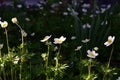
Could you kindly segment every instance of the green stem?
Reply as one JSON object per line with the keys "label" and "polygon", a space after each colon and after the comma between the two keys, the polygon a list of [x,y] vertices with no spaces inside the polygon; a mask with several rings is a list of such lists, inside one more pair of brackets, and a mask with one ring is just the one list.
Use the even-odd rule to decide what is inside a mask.
{"label": "green stem", "polygon": [[79,64],[80,62],[80,69],[79,67],[80,71],[80,80],[81,80],[82,69],[83,67],[81,64],[82,56],[82,52],[83,51],[79,50],[80,54],[80,59]]}
{"label": "green stem", "polygon": [[61,46],[60,44],[60,46],[57,54],[56,61],[56,68],[58,68],[59,61],[59,57]]}
{"label": "green stem", "polygon": [[20,70],[19,79],[22,80],[22,64],[20,64]]}
{"label": "green stem", "polygon": [[91,65],[92,59],[89,60],[88,71],[88,77],[85,79],[88,80],[90,79],[91,71]]}
{"label": "green stem", "polygon": [[113,52],[113,48],[112,48],[109,59],[107,66],[107,68],[109,68],[112,56]]}
{"label": "green stem", "polygon": [[1,48],[0,51],[0,58],[2,58]]}
{"label": "green stem", "polygon": [[13,80],[13,69],[12,64],[10,64],[11,66],[11,80]]}
{"label": "green stem", "polygon": [[[0,51],[0,59],[2,60],[1,48]],[[0,67],[0,71],[2,70]],[[1,76],[1,72],[0,73]]]}
{"label": "green stem", "polygon": [[88,50],[88,46],[86,42],[86,52]]}
{"label": "green stem", "polygon": [[[5,27],[6,39],[8,52],[9,54],[10,52],[9,47],[9,43],[7,30]],[[13,75],[12,64],[11,67],[11,79],[13,80]],[[11,53],[10,55],[10,60],[12,58]]]}
{"label": "green stem", "polygon": [[48,75],[47,71],[48,65],[49,54],[49,50],[50,48],[48,43],[48,49],[47,54],[46,65],[46,80],[48,80]]}
{"label": "green stem", "polygon": [[21,34],[22,44],[24,44],[24,37],[22,32],[23,30],[21,26],[17,23],[16,24],[19,28],[21,32]]}
{"label": "green stem", "polygon": [[24,45],[23,40],[22,42],[22,47],[23,45],[22,49],[22,53],[20,59],[20,70],[19,79],[22,80],[22,57]]}
{"label": "green stem", "polygon": [[17,80],[16,74],[16,70],[15,73],[15,80]]}
{"label": "green stem", "polygon": [[19,79],[22,80],[22,57],[24,46],[24,40],[22,35],[21,33],[22,39],[22,47],[23,45],[22,49],[22,53],[20,59],[21,60],[20,65],[20,70]]}
{"label": "green stem", "polygon": [[19,30],[23,30],[21,26],[17,23],[15,24],[21,29]]}
{"label": "green stem", "polygon": [[[61,46],[60,44],[58,51],[56,58],[56,66],[55,66],[58,71],[59,62],[59,58]],[[56,80],[57,72],[55,72],[54,76],[54,80]]]}
{"label": "green stem", "polygon": [[3,72],[4,80],[8,80],[6,78],[6,75],[4,67],[3,68]]}
{"label": "green stem", "polygon": [[7,46],[8,54],[9,52],[9,47],[8,36],[7,29],[5,28],[6,38]]}
{"label": "green stem", "polygon": [[91,71],[91,60],[88,67],[88,74],[90,77]]}
{"label": "green stem", "polygon": [[31,74],[32,76],[31,71],[31,61],[30,63],[30,80],[32,79],[32,77]]}
{"label": "green stem", "polygon": [[105,80],[105,78],[108,72],[107,71],[110,65],[111,60],[113,52],[113,46],[112,48],[109,59],[107,65],[103,78],[103,80]]}
{"label": "green stem", "polygon": [[22,44],[24,47],[24,37],[22,31],[21,34]]}
{"label": "green stem", "polygon": [[59,57],[61,46],[60,44],[58,51],[56,58],[56,67],[55,65],[56,70],[54,76],[54,80],[56,80],[57,72],[59,64]]}
{"label": "green stem", "polygon": [[[23,55],[24,43],[24,37],[22,32],[23,30],[21,26],[17,23],[16,24],[19,28],[21,32],[22,45],[22,53]],[[20,80],[22,79],[22,62],[21,60],[20,68],[20,72],[19,76]],[[22,59],[22,57],[19,58]],[[22,56],[22,55],[21,54],[21,56]]]}
{"label": "green stem", "polygon": [[82,58],[82,52],[83,51],[79,50],[80,54],[80,62]]}
{"label": "green stem", "polygon": [[47,55],[46,66],[47,68],[48,64],[49,54],[49,48],[50,50],[49,45],[48,43],[48,48]]}

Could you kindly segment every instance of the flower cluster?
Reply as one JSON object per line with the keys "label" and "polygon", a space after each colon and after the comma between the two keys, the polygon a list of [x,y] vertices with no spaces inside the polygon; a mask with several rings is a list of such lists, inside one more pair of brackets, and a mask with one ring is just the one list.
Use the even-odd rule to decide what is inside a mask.
{"label": "flower cluster", "polygon": [[[62,44],[66,39],[66,37],[62,36],[59,38],[54,38],[54,42],[52,43],[57,44]],[[39,41],[44,42],[45,42],[49,40],[51,38],[51,34],[50,36],[46,36],[41,40]]]}

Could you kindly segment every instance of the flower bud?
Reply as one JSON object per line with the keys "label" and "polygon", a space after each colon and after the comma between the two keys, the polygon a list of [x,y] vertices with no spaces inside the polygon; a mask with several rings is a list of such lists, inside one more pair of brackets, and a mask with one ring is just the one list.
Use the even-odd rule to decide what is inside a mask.
{"label": "flower bud", "polygon": [[11,21],[15,24],[18,22],[16,16],[14,19],[13,17]]}
{"label": "flower bud", "polygon": [[6,28],[8,26],[8,22],[6,21],[2,22],[1,21],[1,26],[2,28]]}

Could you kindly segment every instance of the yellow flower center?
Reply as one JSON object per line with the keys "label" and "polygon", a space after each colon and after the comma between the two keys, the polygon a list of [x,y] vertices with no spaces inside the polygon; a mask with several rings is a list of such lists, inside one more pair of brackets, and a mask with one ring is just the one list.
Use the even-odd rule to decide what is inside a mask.
{"label": "yellow flower center", "polygon": [[110,39],[109,38],[108,43],[112,43],[112,40]]}
{"label": "yellow flower center", "polygon": [[3,29],[5,27],[7,27],[7,24],[2,24]]}
{"label": "yellow flower center", "polygon": [[91,51],[90,56],[94,57],[95,56],[93,52],[92,53]]}
{"label": "yellow flower center", "polygon": [[57,40],[58,43],[62,43],[62,40],[60,39]]}
{"label": "yellow flower center", "polygon": [[46,37],[42,40],[47,40],[49,38]]}
{"label": "yellow flower center", "polygon": [[6,28],[8,25],[9,24],[5,21],[1,23],[1,27],[4,28]]}

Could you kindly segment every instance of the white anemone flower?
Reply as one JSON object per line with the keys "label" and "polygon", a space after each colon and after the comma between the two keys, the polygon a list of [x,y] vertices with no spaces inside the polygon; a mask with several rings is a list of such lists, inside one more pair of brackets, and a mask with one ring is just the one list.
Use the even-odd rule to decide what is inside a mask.
{"label": "white anemone flower", "polygon": [[18,8],[22,8],[22,5],[20,4],[17,5]]}
{"label": "white anemone flower", "polygon": [[18,23],[17,18],[15,17],[10,20],[15,24]]}
{"label": "white anemone flower", "polygon": [[107,7],[107,9],[111,8],[111,4],[108,4]]}
{"label": "white anemone flower", "polygon": [[98,51],[100,49],[98,47],[94,47],[93,50]]}
{"label": "white anemone flower", "polygon": [[84,30],[86,28],[91,28],[91,25],[88,23],[87,23],[82,26]]}
{"label": "white anemone flower", "polygon": [[104,13],[106,10],[106,8],[101,8],[101,13]]}
{"label": "white anemone flower", "polygon": [[90,58],[96,58],[97,55],[98,57],[98,53],[96,53],[93,49],[92,51],[88,50],[87,51],[88,55],[86,55]]}
{"label": "white anemone flower", "polygon": [[82,12],[86,13],[87,11],[88,10],[84,8],[83,7]]}
{"label": "white anemone flower", "polygon": [[84,43],[86,43],[90,41],[90,39],[86,39],[81,41]]}
{"label": "white anemone flower", "polygon": [[111,45],[114,41],[115,40],[115,36],[109,36],[108,39],[104,44],[106,47]]}
{"label": "white anemone flower", "polygon": [[2,28],[6,28],[8,26],[8,22],[6,21],[2,22],[0,22]]}
{"label": "white anemone flower", "polygon": [[81,6],[84,8],[90,8],[90,4],[86,4],[86,3]]}
{"label": "white anemone flower", "polygon": [[57,44],[62,44],[66,39],[66,37],[62,36],[59,38],[54,38],[54,42],[52,43]]}
{"label": "white anemone flower", "polygon": [[59,3],[60,4],[62,4],[61,0]]}
{"label": "white anemone flower", "polygon": [[71,39],[71,40],[75,40],[76,38],[76,36],[72,36]]}
{"label": "white anemone flower", "polygon": [[34,31],[32,34],[31,32],[31,36],[34,36],[35,35]]}
{"label": "white anemone flower", "polygon": [[79,51],[82,47],[83,46],[78,46],[75,50],[75,51]]}
{"label": "white anemone flower", "polygon": [[30,21],[30,18],[25,18],[26,21]]}
{"label": "white anemone flower", "polygon": [[46,36],[41,40],[39,41],[43,42],[47,41],[49,41],[47,40],[51,38],[51,34],[50,36]]}
{"label": "white anemone flower", "polygon": [[68,15],[68,12],[63,12],[63,15],[66,16]]}

